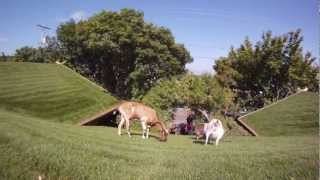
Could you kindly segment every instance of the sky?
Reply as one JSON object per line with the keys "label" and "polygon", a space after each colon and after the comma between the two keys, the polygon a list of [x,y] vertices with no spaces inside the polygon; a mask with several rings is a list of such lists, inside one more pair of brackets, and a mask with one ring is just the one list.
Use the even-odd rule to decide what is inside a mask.
{"label": "sky", "polygon": [[270,0],[266,1],[252,0],[213,0],[209,1],[201,0],[163,0],[159,1],[141,0],[92,0],[88,1],[70,0],[37,0],[0,0],[0,52],[13,55],[16,49],[26,45],[36,47],[40,44],[41,30],[35,26],[38,24],[45,25],[52,29],[47,33],[52,36],[55,35],[55,31],[60,24],[73,18],[77,21],[91,16],[104,10],[118,11],[123,8],[130,8],[143,11],[146,21],[169,28],[175,37],[176,42],[184,44],[189,51],[194,60],[193,63],[187,65],[188,69],[197,74],[207,72],[212,73],[214,62],[217,58],[227,55],[231,46],[238,47],[247,36],[253,42],[261,40],[262,33],[271,30],[274,35],[282,35],[288,32],[301,28],[304,38],[303,45],[304,51],[310,51],[315,57],[319,56],[319,6],[316,0]]}

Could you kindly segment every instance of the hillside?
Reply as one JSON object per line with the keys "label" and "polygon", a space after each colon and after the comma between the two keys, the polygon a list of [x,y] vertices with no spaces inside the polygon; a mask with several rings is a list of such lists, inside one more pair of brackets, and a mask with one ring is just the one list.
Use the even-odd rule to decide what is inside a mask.
{"label": "hillside", "polygon": [[45,119],[51,121],[71,123],[77,123],[79,120],[93,115],[116,103],[117,100],[101,88],[95,85],[78,74],[67,68],[62,65],[52,64],[22,63],[9,63],[0,63],[0,109],[4,109],[10,111],[17,112],[21,115],[28,115]]}
{"label": "hillside", "polygon": [[[152,133],[150,140],[143,140],[139,131],[133,131],[130,139],[126,134],[118,137],[116,128],[91,126],[82,127],[74,125],[79,120],[93,115],[117,103],[116,99],[101,89],[64,66],[51,64],[11,63],[0,63],[0,179],[36,179],[40,176],[46,179],[172,179],[296,179],[316,179],[319,175],[318,153],[319,149],[318,143],[319,139],[313,124],[307,136],[301,136],[295,132],[293,136],[271,137],[261,137],[257,138],[236,136],[225,136],[217,147],[211,144],[204,146],[202,141],[197,141],[189,136],[169,136],[167,143],[162,143],[153,137],[159,135]],[[283,106],[281,113],[300,114],[290,111],[294,106],[297,102],[303,116],[299,117],[303,119],[310,117],[314,121],[314,108],[318,102],[315,94],[306,93],[295,98],[303,98],[288,103],[293,106],[287,109]],[[291,117],[292,124],[302,121]],[[301,110],[302,105],[308,107]],[[275,114],[274,121],[278,118]],[[306,124],[304,120],[302,124]]]}
{"label": "hillside", "polygon": [[259,135],[264,136],[282,136],[305,135],[318,135],[319,125],[319,94],[315,93],[307,92],[303,92],[288,98],[274,105],[252,114],[245,117],[245,122],[256,131]]}
{"label": "hillside", "polygon": [[195,143],[191,136],[170,136],[166,143],[162,143],[154,138],[143,140],[140,134],[134,133],[131,139],[127,135],[117,136],[117,128],[103,127],[84,127],[61,123],[52,122],[0,109],[0,179],[38,179],[39,174],[46,179],[156,179],[161,180],[166,179],[170,180],[185,179],[237,179],[241,180],[254,179],[316,179],[318,175],[318,136],[266,137],[253,138],[249,137],[224,137],[218,147],[211,144],[205,146],[200,142]]}

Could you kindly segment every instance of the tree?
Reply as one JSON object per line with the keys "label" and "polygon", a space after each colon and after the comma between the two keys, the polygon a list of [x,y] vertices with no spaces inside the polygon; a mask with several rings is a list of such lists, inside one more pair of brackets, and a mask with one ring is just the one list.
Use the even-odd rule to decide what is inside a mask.
{"label": "tree", "polygon": [[308,51],[304,56],[301,44],[303,38],[300,30],[290,32],[282,36],[272,36],[271,30],[262,35],[262,41],[257,42],[254,47],[248,38],[246,38],[242,45],[237,49],[231,48],[231,49],[227,57],[223,57],[217,60],[214,69],[216,72],[216,78],[223,87],[231,88],[236,94],[236,100],[238,104],[243,107],[245,106],[255,108],[263,106],[266,103],[276,101],[293,93],[299,88],[309,87],[310,90],[318,90],[316,76],[319,69],[314,63],[315,59]]}
{"label": "tree", "polygon": [[6,56],[4,52],[1,52],[0,61],[1,63],[1,61],[4,62],[8,61],[9,60],[7,56]]}
{"label": "tree", "polygon": [[44,61],[39,52],[36,48],[28,47],[29,46],[25,46],[21,48],[16,50],[16,52],[14,56],[14,60],[18,62],[42,62]]}
{"label": "tree", "polygon": [[63,59],[62,55],[62,51],[60,50],[60,46],[57,41],[55,37],[47,37],[47,46],[34,48],[33,47],[25,46],[21,48],[16,50],[16,52],[14,56],[14,61],[21,62],[27,62],[46,63],[51,63]]}
{"label": "tree", "polygon": [[82,74],[94,80],[119,97],[126,99],[130,98],[141,99],[144,94],[159,80],[163,78],[168,78],[172,76],[185,73],[185,64],[193,61],[189,53],[183,45],[176,43],[172,34],[169,29],[162,27],[155,26],[154,24],[145,22],[143,13],[138,11],[127,9],[123,9],[119,12],[103,11],[85,20],[78,22],[70,21],[60,25],[57,31],[57,35],[59,42],[64,50],[64,56],[67,61],[68,65],[74,68]]}
{"label": "tree", "polygon": [[163,80],[149,91],[143,99],[143,102],[151,106],[157,110],[165,120],[170,120],[170,112],[173,108],[186,106],[193,109],[201,112],[207,115],[215,113],[222,109],[226,106],[229,106],[232,101],[233,95],[231,91],[227,89],[221,87],[217,80],[211,75],[205,74],[198,76],[191,74],[188,74],[178,77],[171,78],[170,80]]}

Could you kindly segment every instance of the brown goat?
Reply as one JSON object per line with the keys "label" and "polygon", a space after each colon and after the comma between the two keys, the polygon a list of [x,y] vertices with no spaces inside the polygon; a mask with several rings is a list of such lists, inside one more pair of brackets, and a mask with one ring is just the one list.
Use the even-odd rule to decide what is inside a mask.
{"label": "brown goat", "polygon": [[[168,132],[163,122],[159,120],[159,119],[155,110],[147,106],[140,103],[134,102],[123,102],[118,108],[118,110],[121,116],[121,120],[118,126],[118,134],[121,135],[121,129],[124,123],[126,123],[126,127],[129,137],[131,137],[130,128],[130,121],[133,121],[134,119],[138,119],[141,123],[143,131],[142,133],[142,137],[143,139],[148,138],[148,135],[149,131],[148,126],[152,127],[154,126],[160,129],[160,141],[165,141],[167,140]],[[147,136],[146,138],[145,136],[145,132]]]}
{"label": "brown goat", "polygon": [[206,123],[202,123],[200,124],[196,124],[195,127],[195,134],[197,141],[199,138],[203,138],[205,134],[204,130],[206,125],[208,124]]}

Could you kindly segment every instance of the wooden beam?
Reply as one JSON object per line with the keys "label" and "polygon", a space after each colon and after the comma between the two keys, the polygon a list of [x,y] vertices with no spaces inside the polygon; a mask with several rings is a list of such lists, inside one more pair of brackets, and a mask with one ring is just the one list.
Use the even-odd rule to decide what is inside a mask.
{"label": "wooden beam", "polygon": [[243,121],[241,117],[240,118],[236,118],[236,121],[244,128],[252,135],[254,136],[258,136],[258,135],[254,129],[253,129]]}
{"label": "wooden beam", "polygon": [[106,114],[112,113],[117,110],[117,108],[124,102],[121,102],[117,104],[101,112],[100,112],[93,116],[89,118],[83,119],[85,120],[79,121],[81,122],[77,124],[81,126],[88,124],[90,122],[102,117],[103,116],[108,115]]}

